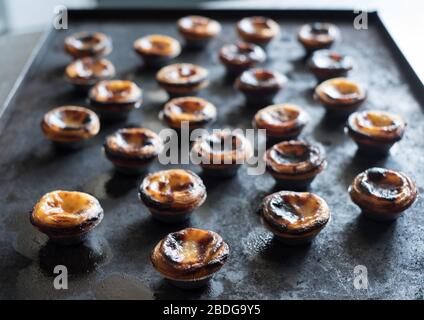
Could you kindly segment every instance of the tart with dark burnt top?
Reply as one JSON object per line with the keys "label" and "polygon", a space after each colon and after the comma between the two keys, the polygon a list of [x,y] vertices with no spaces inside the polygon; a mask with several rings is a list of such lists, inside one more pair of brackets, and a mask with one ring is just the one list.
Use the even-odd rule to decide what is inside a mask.
{"label": "tart with dark burnt top", "polygon": [[260,16],[256,16],[252,17],[248,17],[244,18],[237,23],[237,31],[239,35],[243,41],[257,44],[263,47],[267,46],[280,32],[280,28],[278,24],[273,20],[269,18]]}
{"label": "tart with dark burnt top", "polygon": [[320,197],[312,193],[306,192],[281,191],[272,194],[264,198],[261,207],[261,220],[264,226],[269,230],[280,240],[285,244],[294,245],[307,243],[314,239],[321,230],[326,226],[329,221],[331,216],[329,208],[326,202]]}
{"label": "tart with dark burnt top", "polygon": [[356,110],[366,99],[366,91],[363,86],[355,81],[344,78],[333,78],[323,82],[315,88],[315,98],[321,102],[330,114],[343,117],[347,116]]}
{"label": "tart with dark burnt top", "polygon": [[127,80],[105,80],[96,84],[89,92],[89,98],[91,107],[105,119],[112,120],[122,120],[127,118],[131,110],[135,109],[140,107],[142,102],[142,89],[137,86],[134,82]]}
{"label": "tart with dark burnt top", "polygon": [[48,236],[51,240],[61,244],[74,244],[85,240],[89,232],[99,224],[103,218],[103,210],[97,199],[90,195],[81,192],[56,190],[46,194],[37,202],[30,214],[30,221],[37,229]]}
{"label": "tart with dark burnt top", "polygon": [[278,104],[269,106],[258,111],[254,117],[253,122],[254,128],[261,129],[265,129],[268,140],[274,142],[284,140],[288,140],[297,138],[309,120],[309,115],[301,107],[291,104]]}
{"label": "tart with dark burnt top", "polygon": [[229,255],[229,247],[224,241],[220,235],[214,232],[200,229],[191,228],[187,228],[180,231],[169,234],[156,245],[151,255],[151,261],[155,269],[173,284],[181,288],[188,289],[198,288],[207,284],[211,277],[223,267]]}
{"label": "tart with dark burnt top", "polygon": [[228,74],[233,75],[238,75],[244,71],[264,62],[266,59],[266,54],[264,50],[259,46],[251,43],[240,42],[240,43],[224,45],[220,50],[219,55],[220,60],[226,68]]}
{"label": "tart with dark burnt top", "polygon": [[208,70],[198,65],[187,63],[178,63],[176,64],[168,65],[159,70],[156,76],[158,82],[167,92],[171,97],[192,95],[204,88],[209,84],[208,77]]}
{"label": "tart with dark burnt top", "polygon": [[159,66],[167,64],[181,53],[181,46],[177,39],[164,35],[152,34],[154,35],[148,35],[138,39],[134,43],[134,49],[143,59],[146,65]]}
{"label": "tart with dark burnt top", "polygon": [[63,147],[68,147],[72,148],[81,147],[85,141],[97,135],[100,129],[100,122],[98,116],[92,111],[86,108],[77,106],[61,106],[50,111],[45,114],[41,122],[41,129],[46,137],[57,145]]}
{"label": "tart with dark burnt top", "polygon": [[146,170],[153,160],[156,159],[163,148],[163,143],[161,138],[154,132],[145,128],[122,128],[107,137],[104,146],[105,155],[114,165],[117,170],[123,173],[132,174],[139,174]]}
{"label": "tart with dark burnt top", "polygon": [[100,81],[109,79],[115,77],[115,68],[113,64],[108,60],[103,58],[99,59],[99,58],[86,57],[84,58],[75,60],[66,67],[65,74],[67,80],[72,84],[78,88],[84,89],[88,89],[95,84]]}
{"label": "tart with dark burnt top", "polygon": [[314,74],[318,81],[322,81],[327,80],[333,78],[341,77],[345,77],[349,71],[353,69],[353,59],[349,56],[341,54],[331,50],[323,49],[314,52],[308,62],[307,65],[310,71]]}
{"label": "tart with dark burnt top", "polygon": [[339,29],[336,25],[329,23],[316,22],[311,24],[306,24],[301,27],[298,33],[298,40],[308,52],[316,50],[328,48],[332,46],[334,42],[340,38],[340,33]]}
{"label": "tart with dark burnt top", "polygon": [[237,174],[238,169],[253,156],[253,149],[250,142],[243,135],[231,132],[230,130],[212,130],[214,131],[201,137],[194,142],[191,152],[191,156],[194,163],[198,163],[202,167],[204,174],[212,176],[227,177],[231,177]]}
{"label": "tart with dark burnt top", "polygon": [[206,46],[210,40],[217,36],[221,31],[221,26],[219,22],[210,18],[196,15],[192,15],[181,18],[177,21],[177,27],[179,32],[184,38],[188,47],[195,47],[200,48]]}
{"label": "tart with dark burnt top", "polygon": [[266,151],[264,157],[267,172],[272,175],[278,185],[289,190],[303,190],[307,188],[319,173],[323,171],[327,165],[323,148],[318,144],[311,144],[304,141],[295,140],[291,140],[278,143]]}
{"label": "tart with dark burnt top", "polygon": [[65,38],[64,48],[66,52],[76,59],[86,57],[99,57],[108,55],[112,50],[112,42],[110,38],[106,35],[102,33],[98,32],[92,33],[83,32],[79,32]]}
{"label": "tart with dark burnt top", "polygon": [[364,215],[375,220],[393,220],[397,218],[415,202],[418,192],[414,181],[405,174],[397,171],[374,167],[367,170],[357,175],[348,190],[352,201],[361,208]]}
{"label": "tart with dark burnt top", "polygon": [[387,154],[395,143],[402,139],[406,126],[406,124],[400,116],[384,111],[364,111],[354,113],[349,117],[346,128],[347,133],[355,142],[357,144],[360,151],[370,155],[375,154]]}
{"label": "tart with dark burnt top", "polygon": [[166,103],[160,117],[162,117],[169,127],[179,130],[182,128],[182,123],[186,122],[189,130],[204,127],[216,120],[217,114],[216,106],[204,99],[197,97],[181,97],[179,98],[175,98]]}
{"label": "tart with dark burnt top", "polygon": [[282,74],[278,72],[264,69],[257,68],[255,69],[250,69],[243,72],[235,81],[235,88],[244,94],[245,97],[248,104],[257,105],[267,105],[272,104],[275,97],[279,91],[283,89],[287,82],[287,78]]}
{"label": "tart with dark burnt top", "polygon": [[188,219],[191,213],[202,205],[207,198],[206,188],[200,177],[191,171],[180,169],[173,169],[155,172],[145,177],[139,189],[139,196],[141,200],[151,213],[154,218],[161,221],[169,223],[180,222]]}

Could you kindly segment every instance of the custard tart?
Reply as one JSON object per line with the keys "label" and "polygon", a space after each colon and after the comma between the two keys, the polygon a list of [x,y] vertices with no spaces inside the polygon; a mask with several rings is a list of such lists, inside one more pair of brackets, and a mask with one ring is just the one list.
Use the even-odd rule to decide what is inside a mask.
{"label": "custard tart", "polygon": [[45,194],[36,204],[30,214],[30,221],[38,230],[45,234],[53,241],[62,244],[75,244],[84,241],[91,230],[92,230],[100,223],[103,218],[103,210],[98,200],[92,196],[82,192],[57,190]]}
{"label": "custard tart", "polygon": [[275,38],[279,35],[280,29],[279,25],[273,20],[269,18],[260,16],[253,16],[244,18],[237,23],[237,31],[239,35],[243,41],[256,44],[265,47]]}
{"label": "custard tart", "polygon": [[98,82],[102,80],[106,80],[115,77],[115,68],[113,64],[108,60],[103,58],[99,58],[85,57],[74,61],[67,66],[65,72],[66,79],[77,88],[87,90]]}
{"label": "custard tart", "polygon": [[154,132],[145,128],[123,128],[106,137],[104,148],[104,152],[107,159],[113,163],[117,171],[128,174],[139,174],[145,171],[154,159],[156,159],[163,148],[163,143],[161,138]]}
{"label": "custard tart", "polygon": [[366,91],[364,87],[355,81],[344,78],[333,78],[323,82],[315,88],[315,98],[323,104],[329,114],[343,117],[347,116],[358,109],[358,107],[366,100]]}
{"label": "custard tart", "polygon": [[209,84],[208,77],[208,70],[200,66],[188,63],[178,63],[176,64],[168,65],[159,70],[156,76],[158,82],[167,92],[171,97],[192,95],[204,88]]}
{"label": "custard tart", "polygon": [[112,42],[110,38],[106,35],[102,33],[98,32],[92,33],[83,32],[79,32],[65,38],[64,48],[66,53],[70,55],[75,59],[86,57],[99,57],[108,55],[112,50]]}
{"label": "custard tart", "polygon": [[134,43],[134,51],[141,56],[143,60],[146,65],[155,66],[162,66],[167,64],[173,59],[177,57],[181,52],[181,46],[177,39],[164,35],[153,34],[137,39]]}
{"label": "custard tart", "polygon": [[374,167],[367,170],[357,175],[348,190],[352,201],[361,208],[364,215],[375,220],[393,220],[397,218],[415,202],[418,192],[414,181],[405,174],[397,171]]}
{"label": "custard tart", "polygon": [[204,174],[212,176],[227,177],[231,177],[237,174],[238,169],[253,156],[253,149],[250,142],[243,135],[226,130],[213,130],[212,133],[207,134],[197,139],[194,143],[191,152],[191,156],[193,163],[199,164],[202,167]]}
{"label": "custard tart", "polygon": [[318,174],[322,172],[326,167],[327,163],[323,149],[320,144],[311,144],[304,141],[295,140],[291,140],[278,143],[267,150],[264,156],[267,171],[276,181],[278,185],[287,190],[304,190],[308,187]]}
{"label": "custard tart", "polygon": [[323,50],[318,50],[313,53],[307,64],[308,68],[312,72],[319,82],[333,78],[341,77],[345,77],[349,71],[353,69],[353,59],[349,56],[338,53],[332,50],[322,49]]}
{"label": "custard tart", "polygon": [[47,138],[58,146],[63,147],[77,148],[82,146],[84,142],[98,134],[100,127],[100,122],[98,116],[92,111],[86,108],[77,106],[61,106],[50,111],[45,114],[41,122],[41,128],[44,134]]}
{"label": "custard tart", "polygon": [[298,40],[303,46],[307,52],[309,52],[321,49],[325,49],[331,47],[335,41],[340,39],[340,33],[339,29],[336,25],[329,23],[316,22],[311,24],[306,24],[301,27],[298,33]]}
{"label": "custard tart", "polygon": [[215,121],[217,114],[216,106],[204,99],[197,97],[181,97],[179,98],[175,98],[166,103],[162,112],[161,116],[168,126],[174,129],[180,130],[183,122],[186,122],[189,130],[191,130],[203,127]]}
{"label": "custard tart", "polygon": [[221,32],[221,26],[219,22],[210,18],[196,15],[192,15],[181,18],[177,21],[177,27],[179,32],[184,38],[187,46],[190,47],[201,48],[205,46],[215,37]]}
{"label": "custard tart", "polygon": [[385,155],[389,152],[391,147],[403,137],[406,126],[406,124],[400,116],[384,111],[364,111],[353,113],[348,119],[346,130],[347,134],[355,141],[360,151],[370,155],[377,154]]}
{"label": "custard tart", "polygon": [[168,223],[182,222],[188,219],[193,211],[200,207],[207,198],[206,188],[200,177],[191,171],[180,169],[171,169],[156,172],[148,175],[144,179],[139,189],[139,195],[140,199],[149,210],[154,218],[160,221]]}
{"label": "custard tart", "polygon": [[284,140],[289,140],[297,138],[309,120],[309,114],[300,107],[292,104],[276,104],[264,108],[258,111],[254,117],[253,122],[253,127],[259,129],[265,129],[268,141],[273,142]]}
{"label": "custard tart", "polygon": [[228,44],[223,46],[220,50],[219,54],[219,58],[222,63],[226,68],[227,74],[232,75],[238,75],[244,71],[264,62],[266,59],[266,53],[260,46],[250,43],[242,42],[234,44]]}
{"label": "custard tart", "polygon": [[331,218],[330,210],[326,202],[320,197],[312,193],[306,192],[281,191],[267,196],[264,199],[261,206],[261,220],[263,225],[275,235],[277,239],[288,245],[294,245],[310,243],[327,224]]}
{"label": "custard tart", "polygon": [[287,82],[287,78],[282,74],[276,71],[256,68],[258,69],[250,69],[243,72],[235,81],[235,88],[244,94],[247,104],[252,105],[259,105],[263,106],[272,104],[275,97],[279,92],[279,91],[283,89]]}
{"label": "custard tart", "polygon": [[229,255],[229,246],[224,241],[220,235],[212,231],[192,228],[187,228],[180,231],[169,234],[156,245],[151,254],[151,261],[155,269],[174,285],[184,289],[193,289],[201,287],[207,284],[214,274],[222,268],[226,261]]}
{"label": "custard tart", "polygon": [[123,120],[127,118],[131,110],[139,108],[142,102],[142,89],[137,86],[134,82],[127,80],[105,80],[96,84],[89,92],[89,98],[91,106],[103,119],[112,120]]}

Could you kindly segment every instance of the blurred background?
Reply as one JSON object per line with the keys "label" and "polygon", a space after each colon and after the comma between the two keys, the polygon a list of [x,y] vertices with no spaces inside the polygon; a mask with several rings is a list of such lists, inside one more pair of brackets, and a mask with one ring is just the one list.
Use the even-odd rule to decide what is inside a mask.
{"label": "blurred background", "polygon": [[36,44],[41,34],[51,23],[55,7],[59,5],[64,5],[69,8],[122,7],[176,7],[191,7],[196,6],[220,8],[230,7],[237,8],[254,8],[259,6],[263,8],[298,8],[343,9],[378,10],[391,33],[416,71],[424,78],[424,45],[422,39],[424,27],[424,20],[421,16],[424,11],[424,0],[409,0],[405,1],[393,0],[271,0],[223,0],[219,1],[199,0],[68,0],[44,0],[40,1],[28,0],[0,0],[0,68],[1,72],[0,81],[0,111],[6,97],[11,90],[12,86]]}

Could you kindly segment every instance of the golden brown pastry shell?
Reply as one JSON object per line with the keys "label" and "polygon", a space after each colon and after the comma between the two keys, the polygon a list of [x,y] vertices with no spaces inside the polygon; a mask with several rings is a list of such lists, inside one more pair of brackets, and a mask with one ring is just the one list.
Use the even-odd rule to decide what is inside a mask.
{"label": "golden brown pastry shell", "polygon": [[360,207],[363,213],[377,220],[389,220],[396,219],[400,214],[411,206],[417,198],[418,192],[414,181],[404,173],[382,168],[371,168],[356,176],[348,190],[352,201]]}
{"label": "golden brown pastry shell", "polygon": [[194,41],[198,41],[207,39],[211,39],[219,34],[221,30],[221,26],[219,22],[215,20],[202,16],[193,15],[180,18],[177,22],[177,26],[178,30],[183,37],[187,40]]}
{"label": "golden brown pastry shell", "polygon": [[65,38],[64,48],[66,52],[76,59],[86,57],[99,57],[108,55],[112,50],[112,42],[110,38],[106,35],[102,33],[98,32],[92,33],[83,32],[79,32],[69,36]]}
{"label": "golden brown pastry shell", "polygon": [[355,81],[342,77],[340,78],[335,78],[327,80],[323,82],[315,88],[315,98],[321,102],[326,107],[327,111],[344,116],[353,112],[366,100],[366,91],[363,86]]}
{"label": "golden brown pastry shell", "polygon": [[166,103],[162,112],[161,116],[168,126],[177,130],[181,129],[182,122],[187,121],[190,130],[203,127],[216,120],[217,112],[216,108],[213,104],[202,98],[201,97],[186,97],[174,98]]}
{"label": "golden brown pastry shell", "polygon": [[273,20],[269,18],[260,16],[253,16],[244,18],[237,23],[237,31],[239,35],[244,41],[253,43],[265,46],[280,33],[280,28],[278,24]]}
{"label": "golden brown pastry shell", "polygon": [[[203,169],[205,174],[220,176],[232,176],[236,174],[239,167],[253,156],[253,150],[249,141],[242,135],[232,133],[226,130],[214,130],[213,132],[200,138],[195,141],[191,150],[192,156],[200,160],[200,165]],[[220,146],[225,148],[227,139],[229,141],[231,138],[231,150],[215,150],[213,146],[213,142],[220,142]]]}
{"label": "golden brown pastry shell", "polygon": [[266,60],[266,54],[264,50],[259,46],[252,43],[240,42],[238,43],[225,45],[220,49],[219,56],[220,61],[226,66],[228,72],[235,75],[255,66],[256,65],[262,63]]}
{"label": "golden brown pastry shell", "polygon": [[305,192],[281,191],[264,198],[261,207],[261,220],[264,226],[280,239],[291,244],[301,243],[312,240],[328,223],[331,216],[329,207],[323,199],[313,193]]}
{"label": "golden brown pastry shell", "polygon": [[67,80],[72,84],[79,87],[87,88],[102,80],[113,78],[115,75],[115,67],[109,60],[102,58],[85,57],[80,59],[75,60],[68,65],[65,70],[65,75]]}
{"label": "golden brown pastry shell", "polygon": [[204,68],[200,66],[188,63],[178,63],[163,67],[157,72],[156,78],[159,84],[172,96],[181,96],[194,94],[204,88],[209,84],[208,77],[208,71]]}
{"label": "golden brown pastry shell", "polygon": [[182,230],[168,235],[156,245],[151,255],[151,261],[156,270],[166,278],[174,280],[185,281],[194,281],[203,279],[212,275],[221,269],[227,260],[229,253],[229,248],[220,235],[215,232],[191,228],[187,228]]}
{"label": "golden brown pastry shell", "polygon": [[158,213],[162,215],[181,215],[190,213],[202,205],[207,198],[206,188],[201,178],[192,171],[180,169],[171,169],[156,172],[150,174],[145,177],[139,189],[139,196],[141,200],[153,214]]}
{"label": "golden brown pastry shell", "polygon": [[36,228],[47,235],[53,240],[66,244],[81,241],[85,235],[100,223],[103,218],[103,210],[96,198],[88,194],[80,192],[57,190],[46,194],[37,202],[30,214],[30,221]]}
{"label": "golden brown pastry shell", "polygon": [[383,111],[379,111],[369,110],[370,111],[365,111],[353,113],[349,118],[347,122],[346,129],[347,134],[355,141],[359,148],[361,150],[371,154],[377,153],[387,153],[394,143],[395,143],[402,139],[406,126],[406,124],[400,116]]}
{"label": "golden brown pastry shell", "polygon": [[158,155],[162,151],[163,143],[160,137],[154,132],[146,128],[122,128],[107,137],[104,146],[105,156],[119,169],[127,169],[129,174],[134,168],[134,173],[138,173],[141,169],[145,169]]}
{"label": "golden brown pastry shell", "polygon": [[131,110],[140,107],[142,102],[142,89],[137,86],[134,82],[127,80],[105,80],[98,83],[93,87],[91,89],[89,93],[90,106],[103,117],[111,119],[117,119],[126,118]]}
{"label": "golden brown pastry shell", "polygon": [[309,115],[299,106],[291,104],[279,104],[268,106],[258,111],[255,115],[253,121],[253,127],[259,129],[265,129],[267,137],[273,140],[278,139],[284,140],[296,138],[298,136],[309,121]]}
{"label": "golden brown pastry shell", "polygon": [[45,114],[41,122],[41,128],[45,136],[51,141],[61,143],[72,143],[86,140],[98,134],[100,127],[100,122],[98,116],[92,111],[86,108],[77,106],[61,106],[50,111]]}
{"label": "golden brown pastry shell", "polygon": [[[264,156],[264,159],[266,163],[266,169],[277,181],[294,180],[305,180],[313,178],[326,168],[327,163],[324,152],[321,146],[317,144],[310,144],[304,141],[298,140],[290,140],[281,142],[268,149]],[[276,158],[281,157],[281,162]]]}
{"label": "golden brown pastry shell", "polygon": [[[316,50],[328,48],[332,46],[334,42],[340,38],[340,32],[338,27],[333,24],[329,23],[325,23],[317,22],[319,23],[307,24],[303,25],[300,29],[298,33],[298,40],[308,52]],[[318,30],[318,32],[314,32],[314,29]]]}

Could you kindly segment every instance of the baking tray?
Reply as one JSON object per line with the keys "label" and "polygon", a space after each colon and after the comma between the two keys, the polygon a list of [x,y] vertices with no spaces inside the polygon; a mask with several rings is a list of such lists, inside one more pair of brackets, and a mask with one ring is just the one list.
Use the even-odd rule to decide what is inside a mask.
{"label": "baking tray", "polygon": [[[412,298],[423,298],[424,269],[424,225],[423,202],[420,198],[411,209],[395,223],[379,224],[362,218],[358,209],[349,199],[347,188],[356,174],[371,166],[382,166],[403,171],[414,177],[421,193],[424,180],[422,161],[424,142],[423,112],[420,106],[423,88],[375,12],[369,14],[369,29],[359,31],[352,28],[354,15],[351,11],[283,10],[135,10],[69,10],[69,30],[50,30],[45,36],[0,119],[0,205],[0,298],[66,299],[85,298],[223,299]],[[208,195],[206,202],[186,225],[163,225],[152,220],[146,208],[138,201],[136,189],[142,178],[130,178],[115,174],[109,162],[102,156],[101,147],[104,137],[125,124],[104,125],[100,134],[84,149],[70,153],[57,153],[42,135],[39,125],[43,113],[56,106],[66,104],[86,105],[85,97],[77,94],[64,80],[62,72],[71,59],[62,51],[65,36],[78,31],[102,31],[113,37],[114,49],[109,58],[116,64],[118,77],[135,80],[145,91],[145,101],[142,109],[134,112],[127,124],[138,124],[157,131],[164,127],[157,117],[166,97],[154,80],[154,72],[142,68],[142,63],[133,51],[132,44],[136,38],[151,33],[163,33],[179,38],[175,25],[177,18],[188,14],[203,14],[219,20],[224,27],[221,36],[205,51],[184,51],[177,61],[198,63],[208,68],[211,74],[211,85],[200,94],[218,106],[219,116],[213,127],[235,127],[248,128],[255,111],[244,106],[243,99],[224,78],[224,69],[218,61],[217,52],[222,44],[236,41],[235,22],[244,16],[265,15],[277,20],[282,30],[281,39],[271,45],[268,66],[287,75],[289,79],[288,87],[276,99],[280,102],[291,102],[303,106],[310,114],[312,120],[301,136],[325,145],[329,166],[313,183],[311,190],[326,199],[333,213],[333,219],[311,246],[291,248],[278,244],[260,224],[256,211],[262,198],[275,190],[273,179],[267,175],[248,176],[244,167],[236,178],[223,180],[205,179]],[[321,20],[334,22],[341,28],[343,40],[335,47],[356,58],[357,67],[350,76],[366,83],[369,89],[369,98],[362,108],[372,108],[388,110],[401,114],[408,123],[406,134],[387,159],[376,160],[364,159],[356,154],[356,145],[343,134],[343,125],[325,117],[323,108],[312,99],[312,89],[316,80],[304,69],[303,50],[296,40],[296,31],[301,24]],[[231,250],[229,261],[204,290],[182,291],[168,284],[150,265],[149,255],[153,247],[164,235],[187,226],[215,230],[229,243]],[[88,243],[78,247],[61,249],[46,242],[46,238],[30,225],[28,213],[42,194],[56,189],[78,190],[90,193],[99,199],[105,211],[105,218]],[[65,263],[70,273],[68,290],[54,290],[53,266]],[[354,286],[354,267],[363,264],[368,270],[368,290],[357,290]],[[162,169],[161,164],[155,164],[150,171]],[[182,166],[198,172],[198,167]]]}

